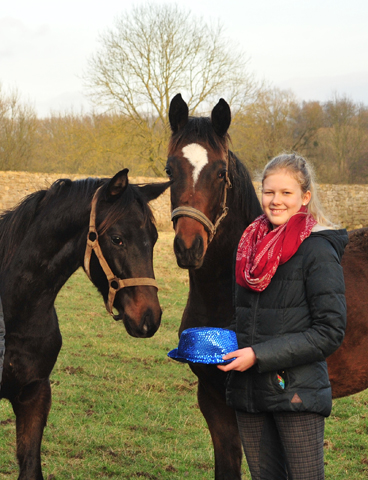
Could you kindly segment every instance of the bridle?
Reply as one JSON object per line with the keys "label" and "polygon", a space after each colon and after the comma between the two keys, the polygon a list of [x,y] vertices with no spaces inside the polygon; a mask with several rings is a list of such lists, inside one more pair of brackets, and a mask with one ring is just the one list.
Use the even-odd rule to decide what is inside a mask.
{"label": "bridle", "polygon": [[84,267],[87,275],[91,281],[90,266],[92,252],[93,250],[108,280],[109,288],[108,298],[105,304],[107,312],[113,316],[113,305],[116,294],[118,291],[124,288],[134,286],[152,286],[158,289],[158,285],[155,279],[141,277],[129,279],[123,279],[119,278],[113,273],[104,257],[98,241],[98,235],[96,227],[96,206],[99,192],[102,187],[99,187],[95,193],[92,200],[90,218],[88,235],[87,236],[87,242],[84,259]]}
{"label": "bridle", "polygon": [[227,190],[233,187],[232,186],[228,174],[228,157],[227,155],[226,160],[227,166],[226,164],[225,184],[223,200],[220,204],[220,210],[216,218],[214,223],[201,211],[193,207],[189,206],[180,206],[174,209],[171,214],[171,220],[173,221],[177,218],[183,216],[189,217],[194,219],[198,221],[205,227],[209,234],[208,240],[208,244],[212,241],[222,220],[225,218],[228,213],[229,209],[226,205],[227,199]]}

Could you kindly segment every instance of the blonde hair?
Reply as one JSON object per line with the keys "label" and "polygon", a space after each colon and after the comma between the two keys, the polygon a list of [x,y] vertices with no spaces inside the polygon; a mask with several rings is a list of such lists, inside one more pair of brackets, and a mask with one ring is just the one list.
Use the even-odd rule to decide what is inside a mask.
{"label": "blonde hair", "polygon": [[308,211],[321,226],[332,228],[338,228],[338,226],[332,222],[325,216],[318,197],[317,187],[313,168],[303,157],[296,154],[281,154],[268,162],[263,171],[261,181],[263,187],[263,183],[266,177],[280,170],[285,170],[289,173],[296,179],[300,186],[303,194],[310,190],[311,193],[311,198],[307,207]]}

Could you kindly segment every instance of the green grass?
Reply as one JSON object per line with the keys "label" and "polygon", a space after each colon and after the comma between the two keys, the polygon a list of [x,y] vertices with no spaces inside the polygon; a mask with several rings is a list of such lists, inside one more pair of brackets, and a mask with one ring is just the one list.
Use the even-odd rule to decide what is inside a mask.
{"label": "green grass", "polygon": [[[187,366],[170,360],[166,355],[178,342],[177,332],[188,291],[187,273],[177,267],[172,252],[172,233],[161,233],[155,254],[155,272],[160,287],[159,296],[163,311],[162,326],[152,339],[135,339],[128,336],[121,322],[115,322],[107,315],[101,298],[81,270],[75,273],[61,291],[56,302],[63,339],[63,346],[51,378],[52,383],[53,403],[42,445],[43,470],[46,479],[110,479],[205,480],[213,479],[213,453],[210,437],[203,418],[198,409],[196,394],[196,379]],[[366,414],[368,398],[368,391],[334,402],[333,416],[327,419],[325,441],[326,478],[332,480],[344,479],[359,480],[368,478],[368,427]],[[0,403],[0,479],[16,479],[18,471],[15,456],[15,426],[14,415],[8,401]],[[244,464],[243,479],[250,479]]]}

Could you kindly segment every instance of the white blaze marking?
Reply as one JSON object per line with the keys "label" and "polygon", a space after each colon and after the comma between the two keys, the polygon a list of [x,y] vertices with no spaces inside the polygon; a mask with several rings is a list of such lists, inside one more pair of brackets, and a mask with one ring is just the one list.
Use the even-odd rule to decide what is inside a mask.
{"label": "white blaze marking", "polygon": [[183,156],[189,161],[194,168],[192,173],[193,179],[193,187],[194,187],[198,179],[200,173],[204,166],[208,163],[208,159],[207,150],[199,144],[194,143],[186,146],[182,149]]}

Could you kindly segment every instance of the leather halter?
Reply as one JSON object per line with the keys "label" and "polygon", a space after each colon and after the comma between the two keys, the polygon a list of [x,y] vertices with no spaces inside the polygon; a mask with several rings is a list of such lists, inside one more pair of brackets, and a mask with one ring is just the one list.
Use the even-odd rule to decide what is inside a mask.
{"label": "leather halter", "polygon": [[108,298],[105,304],[108,313],[113,316],[113,305],[116,294],[118,291],[124,288],[134,286],[152,286],[158,289],[158,285],[155,279],[142,277],[129,279],[121,279],[114,275],[103,255],[101,248],[98,241],[98,235],[96,227],[96,206],[99,192],[102,187],[99,187],[96,191],[92,200],[89,227],[89,231],[87,237],[87,242],[84,259],[84,267],[87,275],[92,282],[92,279],[90,273],[90,263],[92,251],[93,250],[108,280],[109,288]]}
{"label": "leather halter", "polygon": [[171,214],[171,220],[173,221],[177,218],[183,216],[189,217],[194,219],[198,221],[205,227],[209,234],[208,240],[208,244],[212,241],[222,220],[226,217],[229,209],[226,205],[227,197],[227,190],[232,187],[227,170],[226,172],[226,182],[225,184],[223,201],[220,203],[221,210],[217,216],[214,223],[202,212],[194,207],[188,206],[180,206],[174,209]]}

